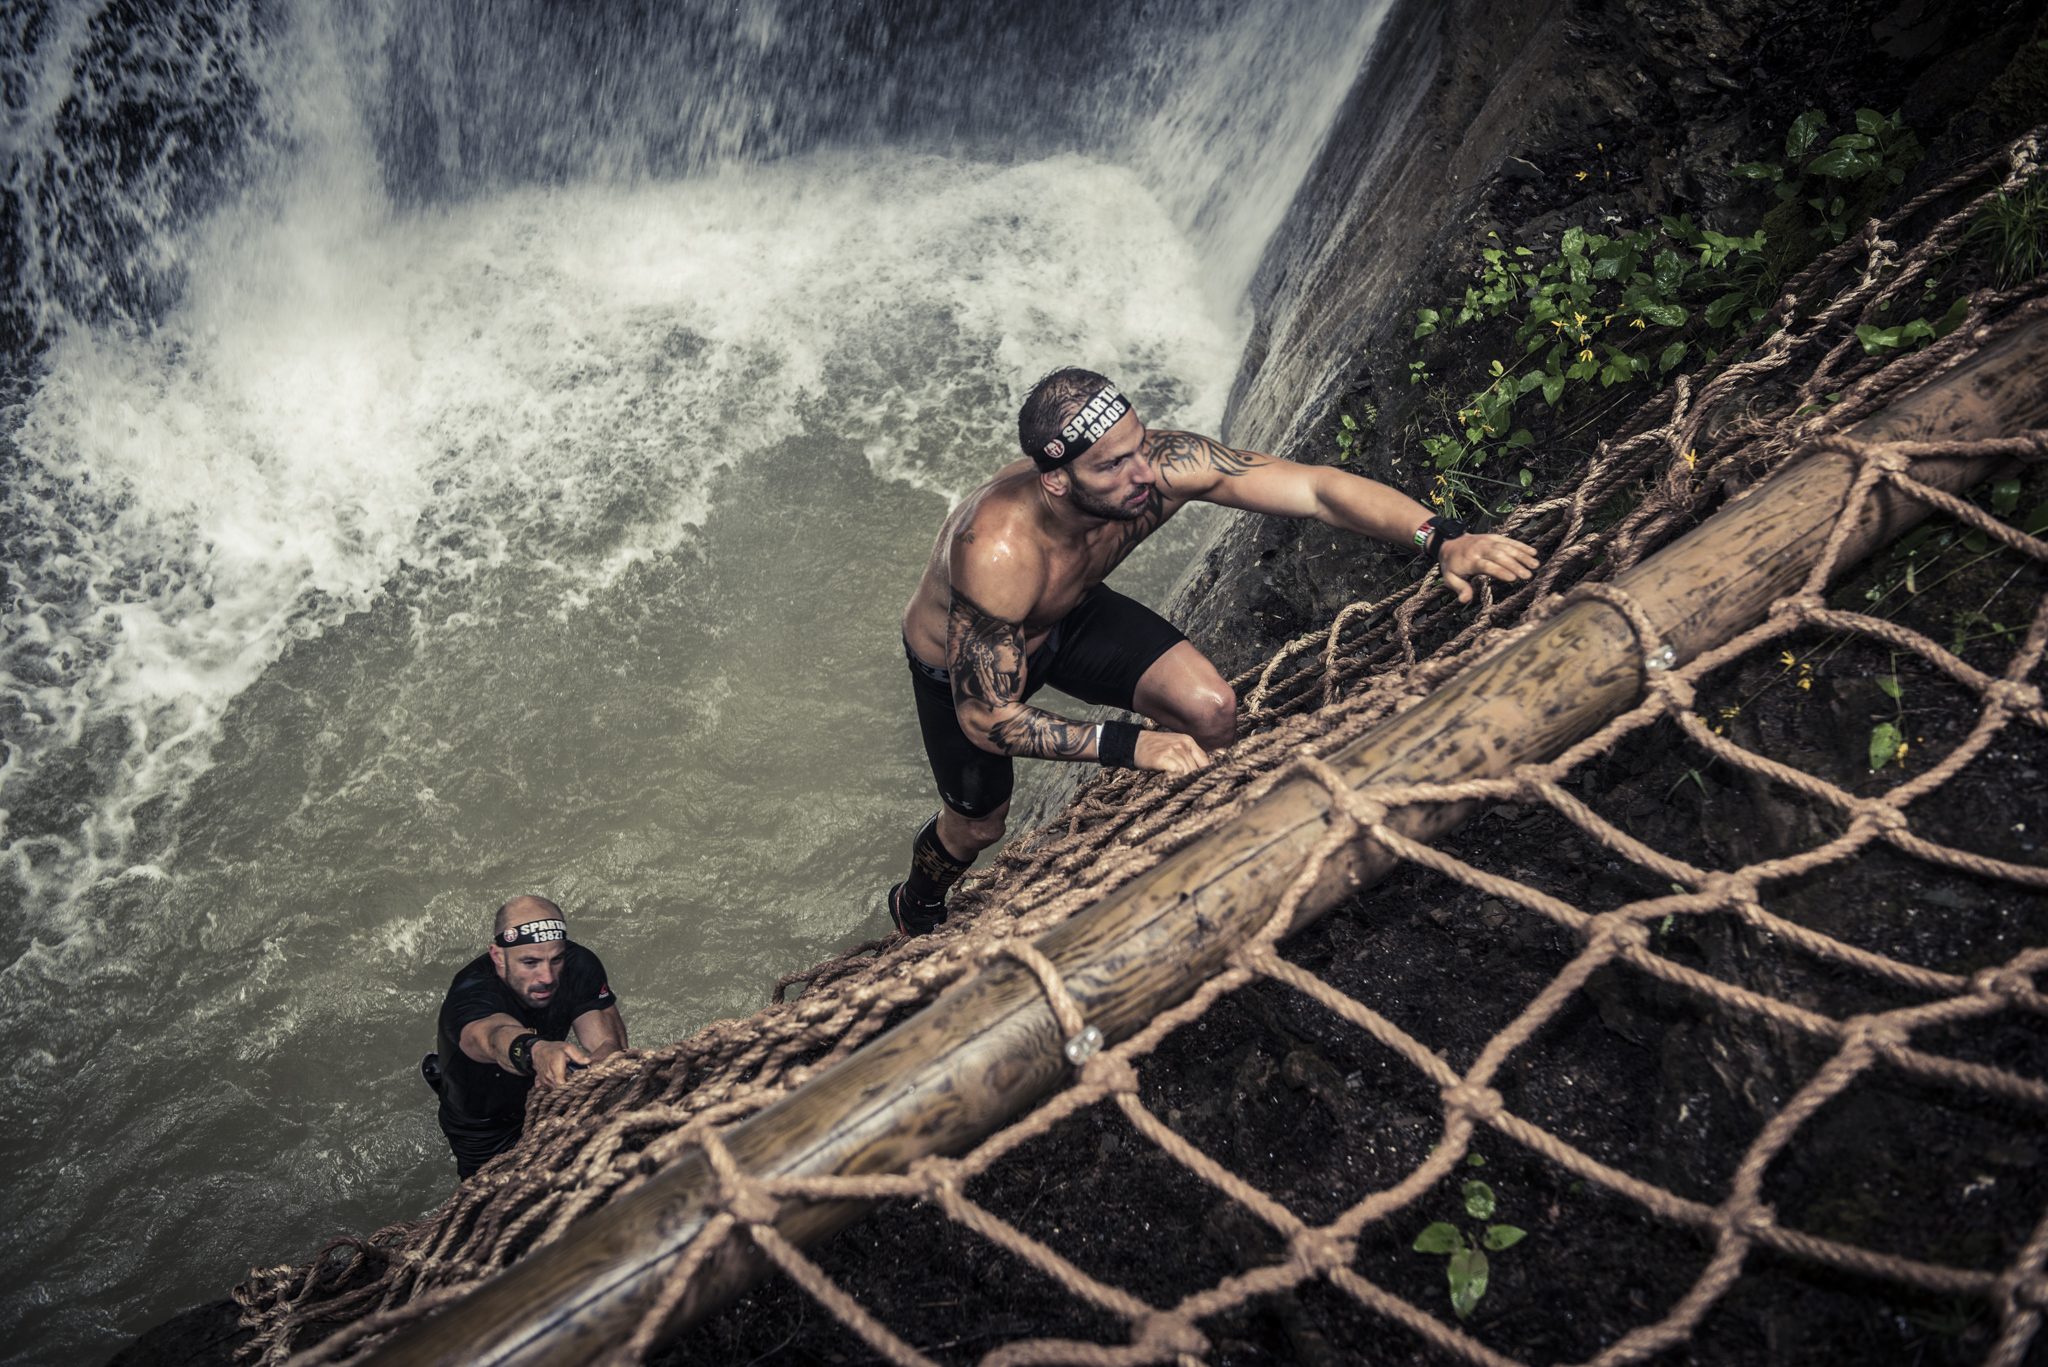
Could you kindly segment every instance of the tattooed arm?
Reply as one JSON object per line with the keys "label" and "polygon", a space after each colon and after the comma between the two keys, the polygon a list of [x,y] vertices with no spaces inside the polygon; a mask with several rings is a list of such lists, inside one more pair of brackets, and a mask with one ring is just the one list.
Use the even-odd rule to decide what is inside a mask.
{"label": "tattooed arm", "polygon": [[957,716],[967,736],[980,748],[1008,756],[1071,760],[1096,759],[1095,725],[1071,721],[1022,703],[1026,664],[1026,637],[1021,625],[992,615],[955,587],[948,617],[947,654]]}
{"label": "tattooed arm", "polygon": [[[1158,472],[1159,485],[1171,500],[1197,499],[1264,514],[1312,519],[1400,546],[1412,545],[1413,534],[1432,513],[1422,503],[1386,485],[1331,466],[1306,466],[1256,452],[1235,450],[1197,434],[1158,431],[1147,436],[1148,454]],[[1518,541],[1494,534],[1470,533],[1444,544],[1439,562],[1445,579],[1463,602],[1472,599],[1471,575],[1483,574],[1502,579],[1528,579],[1539,562],[1534,549]]]}

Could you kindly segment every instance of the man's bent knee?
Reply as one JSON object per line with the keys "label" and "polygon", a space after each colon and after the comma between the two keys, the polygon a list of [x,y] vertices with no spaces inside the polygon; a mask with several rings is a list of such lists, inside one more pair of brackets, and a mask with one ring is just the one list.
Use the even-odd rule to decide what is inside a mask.
{"label": "man's bent knee", "polygon": [[1236,697],[1229,685],[1191,642],[1183,641],[1157,660],[1140,681],[1136,698],[1137,710],[1166,727],[1192,736],[1206,751],[1224,748],[1236,739]]}
{"label": "man's bent knee", "polygon": [[1191,734],[1209,751],[1221,749],[1233,743],[1237,736],[1237,700],[1233,690],[1225,683],[1214,690],[1206,690],[1191,710],[1187,719]]}
{"label": "man's bent knee", "polygon": [[964,859],[970,859],[984,849],[1000,840],[1006,831],[1006,817],[1011,803],[1007,801],[987,815],[967,816],[948,806],[942,806],[939,827],[940,837],[951,852]]}

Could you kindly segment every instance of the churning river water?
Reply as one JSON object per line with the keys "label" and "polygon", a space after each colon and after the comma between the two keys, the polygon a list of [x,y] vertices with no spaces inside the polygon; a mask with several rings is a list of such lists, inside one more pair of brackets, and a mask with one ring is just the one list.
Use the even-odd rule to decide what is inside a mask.
{"label": "churning river water", "polygon": [[[545,892],[607,964],[635,1045],[656,1046],[762,1005],[775,977],[889,928],[881,901],[933,799],[911,709],[896,620],[949,503],[1013,453],[1015,406],[1036,375],[1075,362],[1116,375],[1150,422],[1216,430],[1244,334],[1247,281],[1367,52],[1382,7],[1357,0],[1177,0],[1121,15],[1034,5],[317,3],[111,5],[55,0],[5,21],[10,227],[22,260],[11,307],[43,340],[1,415],[6,641],[0,664],[0,1000],[6,1225],[0,1295],[10,1361],[78,1363],[269,1262],[433,1208],[454,1178],[417,1066],[443,990],[508,895]],[[1118,574],[1120,588],[1159,601],[1202,528],[1191,516]]]}

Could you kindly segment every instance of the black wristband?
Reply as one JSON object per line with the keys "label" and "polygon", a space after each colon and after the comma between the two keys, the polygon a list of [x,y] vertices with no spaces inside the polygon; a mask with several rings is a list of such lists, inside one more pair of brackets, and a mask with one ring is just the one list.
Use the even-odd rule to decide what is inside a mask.
{"label": "black wristband", "polygon": [[1451,517],[1439,515],[1430,517],[1424,525],[1430,528],[1429,540],[1424,552],[1440,565],[1443,545],[1466,534],[1468,529],[1463,522]]}
{"label": "black wristband", "polygon": [[535,1077],[535,1066],[532,1058],[531,1045],[541,1037],[535,1032],[528,1032],[515,1037],[507,1047],[508,1058],[517,1072],[528,1077]]}
{"label": "black wristband", "polygon": [[1097,760],[1104,767],[1136,768],[1135,749],[1143,728],[1133,723],[1118,721],[1104,721],[1101,725]]}

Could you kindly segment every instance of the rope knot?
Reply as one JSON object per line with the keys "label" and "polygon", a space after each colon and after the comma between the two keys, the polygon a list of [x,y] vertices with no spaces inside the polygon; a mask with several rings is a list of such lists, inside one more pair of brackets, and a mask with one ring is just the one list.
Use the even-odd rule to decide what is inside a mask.
{"label": "rope knot", "polygon": [[1695,699],[1695,689],[1693,683],[1688,679],[1665,672],[1658,672],[1651,675],[1649,685],[1651,692],[1663,695],[1666,712],[1692,711]]}
{"label": "rope knot", "polygon": [[1699,887],[1700,892],[1728,903],[1746,903],[1755,901],[1757,884],[1754,876],[1749,874],[1738,874],[1717,870],[1709,873]]}
{"label": "rope knot", "polygon": [[1909,1043],[1909,1033],[1893,1021],[1881,1016],[1852,1016],[1843,1022],[1842,1039],[1846,1046],[1860,1046],[1882,1053]]}
{"label": "rope knot", "polygon": [[1888,444],[1866,449],[1861,453],[1865,464],[1871,464],[1888,473],[1908,473],[1915,463],[1908,455],[1895,446]]}
{"label": "rope knot", "polygon": [[1295,1234],[1290,1241],[1290,1259],[1297,1265],[1312,1273],[1317,1274],[1348,1266],[1355,1255],[1355,1241],[1338,1238],[1323,1229],[1303,1229]]}
{"label": "rope knot", "polygon": [[773,1225],[779,1214],[780,1204],[765,1188],[752,1181],[741,1178],[722,1183],[721,1193],[725,1210],[742,1223],[753,1225]]}
{"label": "rope knot", "polygon": [[1460,1113],[1475,1121],[1491,1121],[1501,1113],[1504,1102],[1502,1095],[1495,1089],[1461,1082],[1443,1090],[1442,1097],[1447,1110],[1455,1114]]}
{"label": "rope knot", "polygon": [[1716,1225],[1729,1233],[1749,1235],[1775,1226],[1775,1210],[1771,1205],[1751,1199],[1742,1199],[1723,1206],[1718,1213]]}
{"label": "rope knot", "polygon": [[1613,913],[1598,917],[1590,938],[1594,946],[1614,952],[1647,946],[1651,938],[1649,930],[1642,924]]}
{"label": "rope knot", "polygon": [[1209,1341],[1190,1320],[1168,1312],[1154,1312],[1138,1322],[1133,1339],[1134,1346],[1148,1350],[1148,1356],[1155,1360],[1168,1354],[1205,1357],[1210,1349]]}
{"label": "rope knot", "polygon": [[1080,1070],[1079,1080],[1086,1086],[1098,1086],[1112,1094],[1136,1095],[1140,1087],[1134,1068],[1123,1057],[1103,1052],[1090,1058]]}
{"label": "rope knot", "polygon": [[1387,803],[1348,788],[1330,789],[1334,806],[1359,827],[1370,828],[1384,823],[1390,813]]}
{"label": "rope knot", "polygon": [[2042,706],[2042,694],[2039,686],[2019,681],[2002,679],[1991,684],[1986,691],[1987,700],[2000,706],[2009,711],[2024,711],[2036,709]]}
{"label": "rope knot", "polygon": [[922,1185],[930,1195],[936,1197],[949,1188],[957,1188],[962,1165],[958,1160],[940,1155],[929,1155],[911,1162],[907,1170],[907,1175]]}
{"label": "rope knot", "polygon": [[2036,1309],[2048,1306],[2048,1278],[2040,1275],[2031,1276],[2013,1275],[2006,1286],[2015,1308]]}
{"label": "rope knot", "polygon": [[1769,615],[1774,618],[1786,616],[1803,617],[1828,610],[1825,601],[1820,595],[1806,594],[1785,596],[1773,602],[1769,610]]}
{"label": "rope knot", "polygon": [[1910,821],[1902,811],[1880,800],[1871,800],[1859,806],[1852,823],[1882,832],[1901,833],[1910,833],[1911,828]]}
{"label": "rope knot", "polygon": [[2009,966],[1983,968],[1970,979],[1971,989],[1979,994],[2012,997],[2018,997],[2032,993],[2031,976],[2023,971]]}

